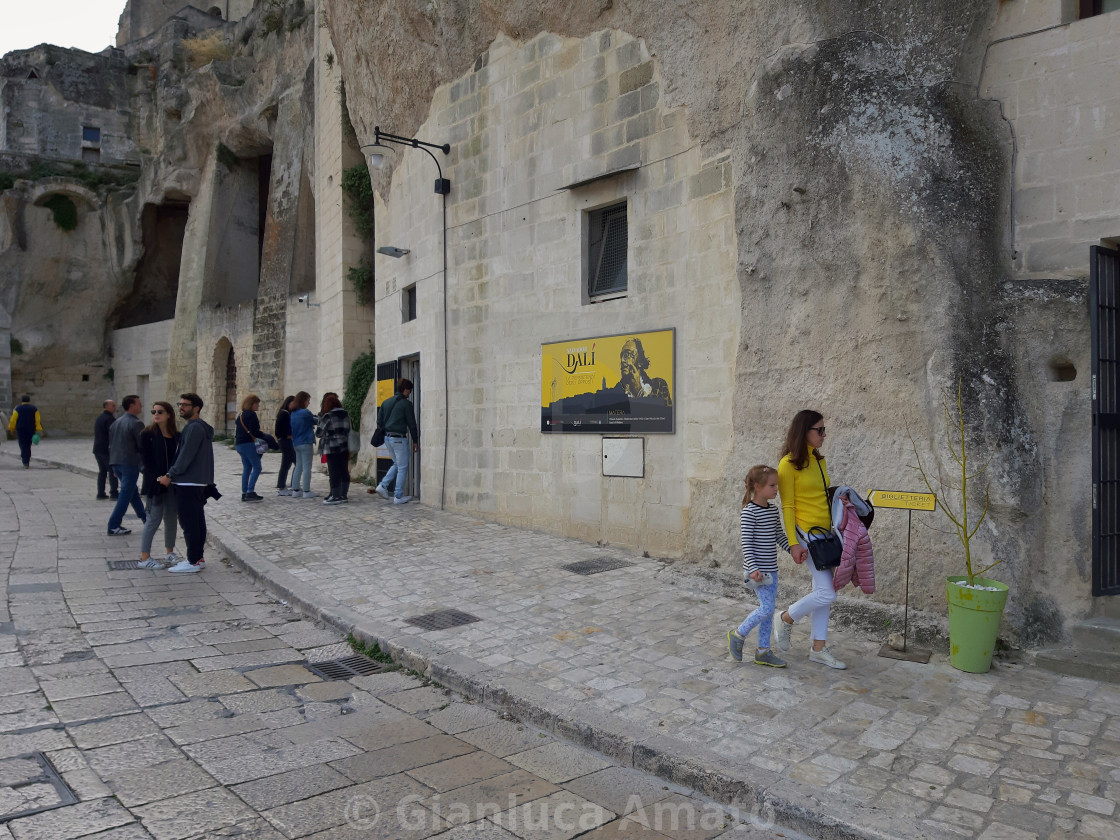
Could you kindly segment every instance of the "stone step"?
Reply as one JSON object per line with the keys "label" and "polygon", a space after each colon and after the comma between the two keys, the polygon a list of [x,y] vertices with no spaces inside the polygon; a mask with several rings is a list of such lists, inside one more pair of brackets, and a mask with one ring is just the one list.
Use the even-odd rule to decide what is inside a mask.
{"label": "stone step", "polygon": [[1071,676],[1087,678],[1109,683],[1120,684],[1120,653],[1115,653],[1096,650],[1080,650],[1072,648],[1056,648],[1038,651],[1035,660],[1036,666],[1052,672]]}
{"label": "stone step", "polygon": [[1093,617],[1077,623],[1072,626],[1074,647],[1080,650],[1091,651],[1120,652],[1120,619],[1100,617]]}

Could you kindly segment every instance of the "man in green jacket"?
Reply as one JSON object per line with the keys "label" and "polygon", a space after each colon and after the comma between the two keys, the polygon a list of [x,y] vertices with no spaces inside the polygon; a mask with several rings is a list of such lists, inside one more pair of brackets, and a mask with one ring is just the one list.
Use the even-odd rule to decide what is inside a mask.
{"label": "man in green jacket", "polygon": [[[384,499],[389,499],[387,484],[394,482],[394,504],[407,504],[412,498],[405,493],[411,453],[419,450],[419,433],[412,404],[409,398],[413,390],[413,382],[402,377],[398,383],[394,396],[384,401],[378,410],[377,425],[385,431],[385,444],[391,452],[393,464],[374,491]],[[413,437],[410,449],[408,438],[408,433]]]}

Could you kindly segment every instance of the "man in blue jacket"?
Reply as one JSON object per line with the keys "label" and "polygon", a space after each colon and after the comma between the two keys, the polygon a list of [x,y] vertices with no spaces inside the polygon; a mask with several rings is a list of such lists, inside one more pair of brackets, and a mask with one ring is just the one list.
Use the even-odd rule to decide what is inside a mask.
{"label": "man in blue jacket", "polygon": [[167,474],[157,479],[165,488],[173,484],[178,512],[179,522],[187,548],[187,558],[169,568],[169,572],[179,574],[200,572],[205,566],[204,552],[206,536],[204,504],[213,491],[214,477],[213,428],[199,417],[204,402],[199,395],[192,393],[181,394],[178,405],[180,417],[188,422],[182,432],[178,454]]}
{"label": "man in blue jacket", "polygon": [[137,482],[142,464],[140,449],[140,434],[143,429],[143,423],[140,419],[142,404],[138,395],[128,395],[122,399],[124,414],[113,423],[109,431],[109,459],[111,468],[117,476],[119,484],[119,494],[108,523],[108,535],[114,536],[131,534],[131,530],[122,527],[123,518],[130,504],[141,522],[146,522],[146,514],[138,491]]}

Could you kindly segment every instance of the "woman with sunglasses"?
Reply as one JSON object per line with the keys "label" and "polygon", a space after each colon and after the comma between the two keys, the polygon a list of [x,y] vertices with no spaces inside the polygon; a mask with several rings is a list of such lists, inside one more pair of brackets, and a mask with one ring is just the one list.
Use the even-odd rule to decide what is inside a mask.
{"label": "woman with sunglasses", "polygon": [[[802,410],[795,416],[788,429],[778,469],[778,484],[784,523],[794,562],[800,565],[809,557],[807,535],[814,526],[832,530],[831,514],[827,491],[829,480],[825,458],[820,452],[826,433],[823,416],[817,411]],[[817,570],[811,560],[808,566],[812,574],[812,590],[786,610],[776,613],[774,623],[779,649],[789,651],[793,624],[802,617],[810,616],[812,646],[808,656],[811,661],[837,669],[846,669],[846,664],[833,656],[826,645],[831,606],[836,597],[833,581],[833,569]]]}
{"label": "woman with sunglasses", "polygon": [[[143,468],[143,478],[141,494],[145,501],[147,517],[142,534],[140,568],[161,569],[166,565],[174,565],[182,559],[174,550],[176,535],[177,509],[174,494],[157,481],[159,477],[167,474],[177,455],[180,438],[175,418],[175,410],[169,402],[156,401],[151,411],[153,422],[140,433],[140,449]],[[155,534],[162,521],[164,527],[165,561],[151,557],[150,553]]]}

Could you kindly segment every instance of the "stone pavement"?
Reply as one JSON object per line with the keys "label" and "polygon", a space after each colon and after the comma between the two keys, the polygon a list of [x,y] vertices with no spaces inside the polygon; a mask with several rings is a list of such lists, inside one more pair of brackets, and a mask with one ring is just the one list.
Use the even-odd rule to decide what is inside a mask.
{"label": "stone pavement", "polygon": [[[219,446],[219,484],[228,496],[207,511],[214,537],[237,563],[278,593],[334,626],[380,643],[394,658],[473,699],[587,746],[619,762],[823,837],[1022,838],[1120,838],[1120,687],[999,662],[987,676],[954,671],[942,655],[926,666],[876,657],[879,641],[842,630],[829,642],[850,670],[835,671],[808,663],[806,628],[795,628],[789,668],[780,672],[732,662],[725,650],[725,632],[749,610],[748,602],[703,594],[656,560],[442,512],[423,505],[391,506],[354,486],[349,506],[271,497],[253,506],[235,501],[239,468],[235,453]],[[88,441],[46,441],[35,454],[84,471],[92,465]],[[445,608],[469,613],[480,620],[448,631],[425,631],[407,619]],[[615,561],[629,565],[585,577],[560,568],[583,559]],[[85,480],[89,508],[94,509],[92,480]],[[258,488],[264,496],[274,476],[265,475]]]}
{"label": "stone pavement", "polygon": [[[110,571],[107,562],[136,547],[137,537],[106,538],[103,521],[109,507],[89,499],[88,482],[58,469],[23,471],[13,459],[0,457],[0,574],[6,593],[0,623],[0,832],[2,840],[241,838],[427,838],[497,840],[556,838],[747,838],[774,837],[762,815],[736,815],[711,800],[562,741],[400,669],[326,682],[304,665],[353,653],[339,632],[317,627],[265,592],[251,577],[212,556],[204,573],[182,577],[144,570]],[[53,769],[73,795],[50,783]]]}

